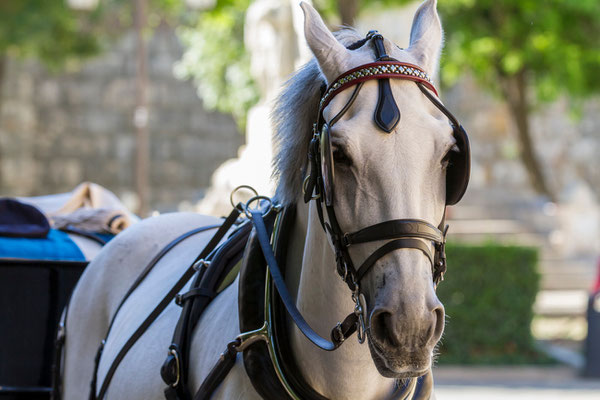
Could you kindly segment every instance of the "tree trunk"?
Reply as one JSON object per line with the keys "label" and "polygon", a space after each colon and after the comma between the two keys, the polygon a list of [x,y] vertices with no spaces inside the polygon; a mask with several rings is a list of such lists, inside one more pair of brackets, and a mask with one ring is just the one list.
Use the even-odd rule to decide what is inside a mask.
{"label": "tree trunk", "polygon": [[136,150],[135,173],[135,185],[139,200],[138,213],[141,217],[147,217],[149,210],[149,166],[150,162],[149,147],[148,118],[147,92],[148,78],[147,74],[146,45],[143,33],[146,23],[146,0],[136,0],[134,10],[134,22],[136,34],[136,106],[134,116],[134,124],[136,128]]}
{"label": "tree trunk", "polygon": [[511,114],[517,128],[518,137],[520,145],[520,153],[521,159],[527,171],[531,185],[537,193],[547,196],[551,201],[556,202],[556,197],[554,191],[550,188],[545,177],[540,163],[537,157],[531,137],[529,120],[530,114],[530,106],[527,97],[527,84],[526,71],[522,70],[518,73],[511,76],[504,76],[500,75],[500,84],[504,98],[507,102]]}
{"label": "tree trunk", "polygon": [[358,11],[359,0],[338,0],[337,5],[338,3],[338,9],[341,19],[342,25],[350,26],[354,26],[355,19]]}
{"label": "tree trunk", "polygon": [[[3,92],[5,80],[7,60],[7,54],[0,54],[0,128],[1,130],[2,114],[2,109],[4,97]],[[2,186],[2,170],[0,170],[0,189]],[[1,163],[2,152],[2,148],[0,148],[0,161]]]}
{"label": "tree trunk", "polygon": [[7,56],[4,54],[0,54],[0,116],[1,118],[1,114],[3,99],[3,91],[5,74],[7,61]]}

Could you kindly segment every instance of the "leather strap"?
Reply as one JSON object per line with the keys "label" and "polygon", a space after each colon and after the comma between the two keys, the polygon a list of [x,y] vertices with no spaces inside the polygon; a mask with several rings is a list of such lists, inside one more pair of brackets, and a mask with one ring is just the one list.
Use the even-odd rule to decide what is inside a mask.
{"label": "leather strap", "polygon": [[359,82],[361,83],[357,84],[352,93],[350,98],[346,103],[342,109],[330,120],[329,125],[331,128],[337,122],[338,122],[341,117],[348,111],[355,101],[359,94],[360,90],[364,84],[364,82]]}
{"label": "leather strap", "polygon": [[[320,112],[324,109],[335,95],[349,87],[368,80],[385,78],[409,80],[422,84],[437,95],[437,91],[427,76],[424,70],[413,64],[396,61],[376,61],[371,63],[365,64],[352,69],[344,73],[332,81],[325,93],[320,104]],[[380,68],[384,66],[391,66],[396,68],[395,72],[388,68],[385,72]],[[355,78],[347,79],[357,73],[362,74]]]}
{"label": "leather strap", "polygon": [[198,287],[190,290],[183,294],[177,295],[175,299],[177,305],[181,306],[187,301],[196,297],[206,297],[212,299],[218,294],[213,290],[208,288]]}
{"label": "leather strap", "polygon": [[[234,209],[217,231],[202,251],[182,276],[163,298],[160,302],[150,314],[142,323],[132,335],[121,349],[110,366],[96,398],[95,393],[95,381],[97,373],[94,376],[94,380],[91,392],[91,399],[103,400],[111,380],[119,365],[130,349],[148,328],[156,319],[195,273],[194,264],[198,261],[208,256],[210,252],[214,249],[235,222],[239,216],[240,212],[236,207]],[[102,351],[99,351],[100,356]]]}
{"label": "leather strap", "polygon": [[191,285],[189,301],[182,303],[183,307],[178,321],[174,331],[172,340],[167,357],[161,368],[161,377],[167,385],[165,392],[166,397],[181,400],[189,400],[193,397],[188,388],[189,355],[191,347],[190,343],[193,331],[202,314],[212,299],[210,295],[215,294],[218,288],[225,278],[240,259],[243,251],[244,246],[251,229],[251,223],[244,223],[223,243],[206,257],[201,270],[199,270]]}
{"label": "leather strap", "polygon": [[211,229],[215,229],[219,227],[219,225],[212,225],[194,229],[183,234],[173,240],[162,249],[147,265],[137,277],[121,300],[112,317],[106,334],[99,347],[96,353],[94,370],[91,382],[90,383],[90,394],[89,399],[92,400],[96,399],[97,377],[99,364],[105,343],[111,331],[117,315],[124,304],[129,297],[141,283],[159,261],[174,247],[186,239],[197,234]]}
{"label": "leather strap", "polygon": [[203,382],[193,398],[193,400],[209,400],[215,390],[225,378],[235,364],[237,354],[236,343],[235,341],[228,344],[226,350],[222,353],[217,362]]}
{"label": "leather strap", "polygon": [[416,237],[437,242],[443,241],[443,235],[441,231],[426,221],[415,219],[397,219],[383,222],[367,227],[355,232],[344,235],[342,241],[346,246],[380,240],[408,237]]}
{"label": "leather strap", "polygon": [[306,321],[297,308],[287,288],[271,246],[270,241],[263,219],[263,214],[259,211],[251,211],[252,220],[262,250],[275,286],[284,305],[288,313],[301,332],[314,344],[320,348],[327,351],[335,350],[342,343],[334,343],[322,337],[315,332]]}
{"label": "leather strap", "polygon": [[399,239],[393,240],[380,247],[365,260],[356,273],[356,278],[359,282],[375,263],[378,260],[387,254],[395,250],[404,249],[417,249],[422,251],[428,258],[432,266],[434,266],[434,257],[431,253],[430,249],[423,241],[418,239],[409,238],[407,239]]}
{"label": "leather strap", "polygon": [[73,234],[81,236],[93,241],[97,243],[102,246],[106,245],[107,241],[98,235],[94,232],[88,231],[69,225],[69,226],[59,229],[62,231],[69,234]]}
{"label": "leather strap", "polygon": [[[389,78],[378,80],[379,92],[374,118],[375,122],[381,129],[387,133],[391,133],[400,121],[401,115],[400,111],[393,96]],[[398,61],[389,57],[386,52],[382,34],[381,36],[375,29],[367,34],[367,38],[371,39],[376,52],[376,61]]]}

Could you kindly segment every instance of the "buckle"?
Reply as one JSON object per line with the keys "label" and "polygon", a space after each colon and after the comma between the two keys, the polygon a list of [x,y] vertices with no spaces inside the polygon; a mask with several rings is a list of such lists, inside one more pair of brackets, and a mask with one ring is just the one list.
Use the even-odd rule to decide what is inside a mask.
{"label": "buckle", "polygon": [[355,290],[352,297],[355,302],[354,314],[358,317],[357,326],[357,338],[359,343],[362,344],[366,341],[366,333],[365,314],[367,313],[366,300],[363,294],[360,292],[358,284],[355,283]]}
{"label": "buckle", "polygon": [[196,271],[201,271],[203,267],[208,268],[210,265],[210,261],[208,261],[204,259],[200,259],[193,264],[192,268]]}
{"label": "buckle", "polygon": [[175,348],[171,347],[169,350],[167,358],[163,364],[160,371],[161,376],[164,382],[170,386],[175,387],[179,384],[180,380],[180,361],[178,353]]}
{"label": "buckle", "polygon": [[332,337],[333,341],[340,344],[344,342],[346,338],[345,337],[342,329],[342,325],[339,321],[336,326],[332,332]]}
{"label": "buckle", "polygon": [[344,233],[341,240],[342,244],[346,247],[348,247],[350,246],[349,239],[349,235],[348,233]]}
{"label": "buckle", "polygon": [[183,303],[183,295],[181,294],[177,294],[175,298],[175,304],[181,307]]}

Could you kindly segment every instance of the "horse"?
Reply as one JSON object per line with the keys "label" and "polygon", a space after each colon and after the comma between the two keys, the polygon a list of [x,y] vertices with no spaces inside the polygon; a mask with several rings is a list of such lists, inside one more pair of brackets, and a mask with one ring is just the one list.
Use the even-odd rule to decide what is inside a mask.
{"label": "horse", "polygon": [[[445,323],[444,307],[436,295],[436,286],[443,274],[438,255],[445,239],[444,222],[446,205],[457,203],[466,188],[465,161],[469,156],[464,137],[457,134],[458,123],[436,97],[429,76],[437,73],[442,43],[442,28],[434,0],[426,0],[415,13],[408,48],[402,49],[375,33],[363,38],[350,28],[332,34],[314,8],[303,2],[305,40],[315,57],[289,79],[277,100],[273,114],[276,150],[273,174],[278,183],[273,203],[281,207],[296,206],[295,217],[287,232],[285,283],[295,306],[318,335],[324,336],[350,311],[355,310],[360,340],[341,340],[335,351],[326,351],[314,345],[298,326],[288,323],[289,345],[302,379],[322,399],[434,398],[431,370]],[[211,238],[213,231],[205,230],[181,242],[164,255],[120,307],[120,301],[141,271],[164,246],[186,230],[221,223],[217,218],[191,213],[174,213],[152,217],[130,227],[110,242],[88,267],[74,291],[67,315],[67,333],[64,354],[63,399],[80,399],[90,394],[89,383],[95,374],[101,383],[120,349]],[[133,345],[116,370],[104,398],[115,399],[162,399],[165,386],[159,375],[180,310],[172,301]],[[192,333],[188,385],[192,393],[200,386],[232,339],[240,336],[238,308],[239,278],[211,301]],[[261,399],[239,356],[212,395],[211,399]],[[401,69],[403,79],[368,79],[343,86],[354,78],[390,71],[378,69],[385,61],[396,74]],[[391,241],[405,243],[381,253],[379,245],[404,233],[414,238]],[[371,260],[359,283],[348,264]],[[418,379],[419,388],[398,397],[399,389]],[[114,316],[95,371],[93,360]],[[340,236],[335,233],[354,231],[370,237],[361,241],[358,234]],[[374,70],[355,69],[375,61],[379,62]],[[321,158],[306,157],[313,149]],[[340,250],[342,238],[349,245]],[[336,77],[344,75],[336,87]],[[316,116],[323,121],[313,125]]]}

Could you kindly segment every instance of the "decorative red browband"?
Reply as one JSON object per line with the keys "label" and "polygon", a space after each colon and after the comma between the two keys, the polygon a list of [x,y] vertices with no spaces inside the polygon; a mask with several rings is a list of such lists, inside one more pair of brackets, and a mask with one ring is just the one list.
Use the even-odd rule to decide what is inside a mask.
{"label": "decorative red browband", "polygon": [[413,64],[395,61],[381,61],[362,65],[344,73],[334,80],[327,89],[320,102],[320,109],[323,110],[332,98],[341,91],[349,87],[368,80],[386,78],[411,80],[422,84],[439,96],[433,84],[431,79],[425,71],[419,67]]}

